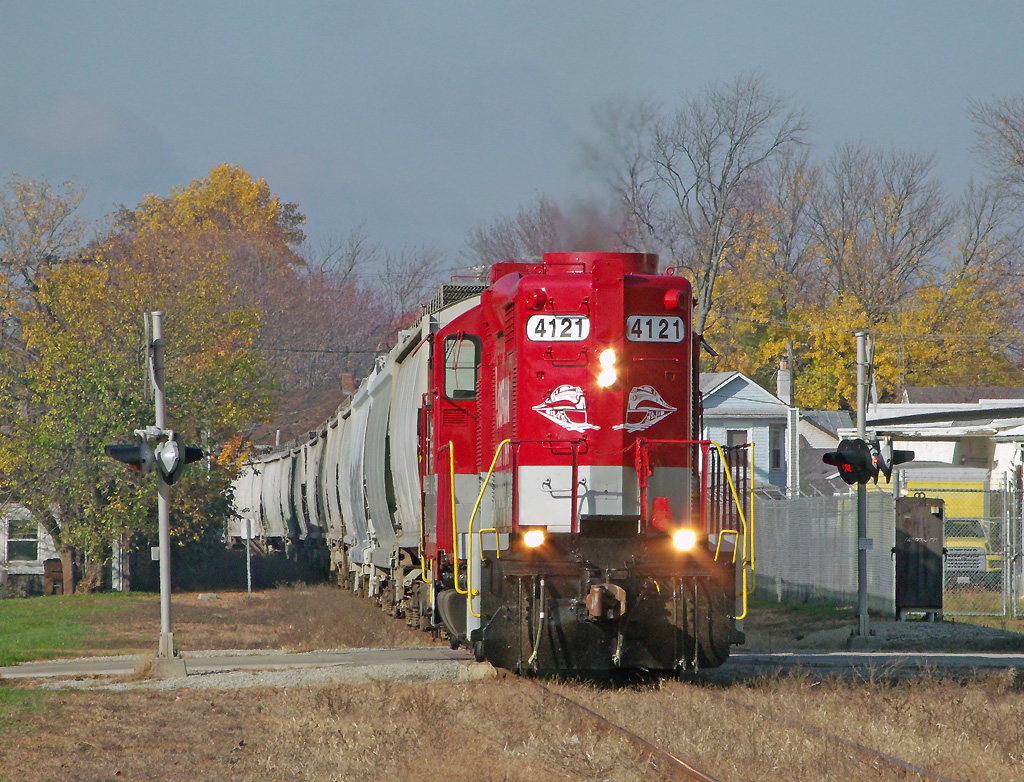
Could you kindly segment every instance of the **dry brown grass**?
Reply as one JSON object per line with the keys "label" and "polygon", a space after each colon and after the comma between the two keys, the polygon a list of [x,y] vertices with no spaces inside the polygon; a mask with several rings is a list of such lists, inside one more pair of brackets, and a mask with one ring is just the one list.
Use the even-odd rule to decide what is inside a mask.
{"label": "dry brown grass", "polygon": [[[0,740],[0,779],[14,782],[109,779],[191,781],[220,778],[235,779],[260,779],[266,777],[250,776],[248,748],[259,722],[259,693],[148,692],[137,690],[124,693],[99,691],[46,693],[44,707],[9,726]],[[242,776],[234,776],[236,766],[242,771]]]}
{"label": "dry brown grass", "polygon": [[[371,780],[393,778],[439,782],[506,780],[656,780],[671,777],[653,767],[646,756],[623,738],[521,679],[462,682],[409,683],[375,682],[286,690],[118,692],[79,691],[45,695],[45,708],[26,715],[0,740],[0,778],[29,782],[124,778],[192,782],[198,779],[281,780]],[[645,689],[602,689],[562,684],[554,688],[722,780],[806,782],[909,779],[915,776],[887,768],[837,742],[767,718],[772,715],[875,748],[951,778],[979,782],[1018,782],[1024,763],[1024,696],[1015,678],[999,676],[964,683],[925,681],[899,683],[820,681],[796,675],[722,688],[670,682]]]}
{"label": "dry brown grass", "polygon": [[612,721],[631,722],[645,738],[685,758],[700,758],[700,764],[720,779],[780,780],[906,779],[905,773],[885,767],[840,742],[814,734],[806,728],[866,746],[953,779],[987,782],[1021,780],[1024,766],[1024,693],[1012,672],[963,682],[923,680],[905,682],[820,680],[800,675],[779,677],[725,688],[696,686],[670,682],[641,693],[618,691],[579,691],[577,698]]}
{"label": "dry brown grass", "polygon": [[[353,596],[350,592],[325,585],[277,588],[253,593],[250,599],[245,592],[189,593],[172,595],[172,626],[176,647],[185,652],[208,649],[287,649],[295,651],[340,648],[415,646],[429,645],[433,639],[429,634],[411,630],[403,622],[386,617],[378,607],[368,600]],[[93,644],[94,654],[151,652],[159,637],[159,597],[152,595],[119,611],[97,634]]]}
{"label": "dry brown grass", "polygon": [[[283,690],[195,691],[37,691],[21,685],[0,701],[0,779],[21,782],[109,779],[147,779],[183,782],[210,779],[253,780],[371,780],[393,778],[439,782],[506,780],[656,780],[671,777],[653,767],[646,755],[616,734],[524,680],[513,678],[475,682],[367,682]],[[1024,765],[1024,689],[1018,676],[1007,674],[961,682],[929,679],[902,682],[819,680],[801,674],[718,686],[665,682],[651,687],[606,689],[566,684],[548,685],[722,780],[808,781],[913,779],[911,775],[885,768],[841,743],[809,732],[807,728],[861,743],[951,778],[981,782],[1020,782]],[[181,648],[310,648],[422,644],[430,638],[384,616],[375,605],[344,592],[320,586],[261,593],[251,601],[242,594],[222,593],[217,601],[175,594],[175,634]],[[123,647],[157,635],[156,602],[140,607],[127,628],[112,625],[109,636]]]}

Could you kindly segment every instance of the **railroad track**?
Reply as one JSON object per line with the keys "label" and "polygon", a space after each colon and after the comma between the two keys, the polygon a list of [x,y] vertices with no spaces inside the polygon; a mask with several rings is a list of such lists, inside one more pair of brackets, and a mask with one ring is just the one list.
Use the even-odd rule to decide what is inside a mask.
{"label": "railroad track", "polygon": [[535,687],[573,709],[587,715],[590,719],[607,727],[623,736],[640,749],[648,753],[660,770],[670,770],[676,772],[680,779],[693,780],[700,782],[720,782],[716,778],[702,771],[662,748],[649,742],[626,728],[611,721],[578,702],[552,690],[538,682],[532,681]]}
{"label": "railroad track", "polygon": [[[621,725],[611,721],[575,700],[554,691],[539,682],[531,681],[533,685],[563,704],[621,735],[650,756],[660,770],[673,772],[681,779],[705,782],[720,782],[717,778],[678,757],[661,747],[655,745]],[[914,765],[901,759],[842,737],[769,713],[730,697],[721,695],[722,700],[734,707],[752,711],[760,717],[803,731],[824,741],[837,744],[870,761],[877,767],[882,766],[887,767],[905,776],[909,772],[919,778],[941,782],[962,782]]]}

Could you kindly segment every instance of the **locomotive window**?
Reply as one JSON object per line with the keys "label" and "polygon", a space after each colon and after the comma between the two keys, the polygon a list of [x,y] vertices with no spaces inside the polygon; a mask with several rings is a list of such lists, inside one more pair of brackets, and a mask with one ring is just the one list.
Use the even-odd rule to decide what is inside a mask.
{"label": "locomotive window", "polygon": [[444,364],[445,368],[444,385],[445,396],[453,400],[469,400],[476,399],[481,350],[481,340],[476,336],[461,334],[446,337],[444,341]]}

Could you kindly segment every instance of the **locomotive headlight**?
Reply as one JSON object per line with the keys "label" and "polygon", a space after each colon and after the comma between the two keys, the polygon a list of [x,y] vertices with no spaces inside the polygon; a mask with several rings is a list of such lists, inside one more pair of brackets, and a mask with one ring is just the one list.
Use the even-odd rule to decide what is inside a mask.
{"label": "locomotive headlight", "polygon": [[596,381],[600,387],[608,387],[615,383],[617,376],[615,368],[616,356],[614,349],[608,348],[600,353],[599,358],[599,362],[602,369]]}
{"label": "locomotive headlight", "polygon": [[682,551],[690,551],[696,544],[697,535],[694,530],[687,528],[680,528],[673,535],[673,542],[677,550]]}
{"label": "locomotive headlight", "polygon": [[545,537],[544,530],[535,528],[526,531],[523,537],[523,541],[525,545],[531,548],[535,548],[543,544]]}

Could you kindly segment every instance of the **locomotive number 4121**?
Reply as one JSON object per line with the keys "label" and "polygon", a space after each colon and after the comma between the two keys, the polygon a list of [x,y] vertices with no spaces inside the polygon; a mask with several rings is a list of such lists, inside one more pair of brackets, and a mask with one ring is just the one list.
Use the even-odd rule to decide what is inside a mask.
{"label": "locomotive number 4121", "polygon": [[589,336],[590,326],[589,318],[585,316],[573,315],[558,315],[554,316],[534,315],[527,320],[527,338],[532,341],[583,341]]}
{"label": "locomotive number 4121", "polygon": [[684,320],[677,316],[664,316],[634,315],[628,317],[626,321],[626,333],[629,340],[635,342],[662,342],[675,343],[682,342],[685,337]]}

